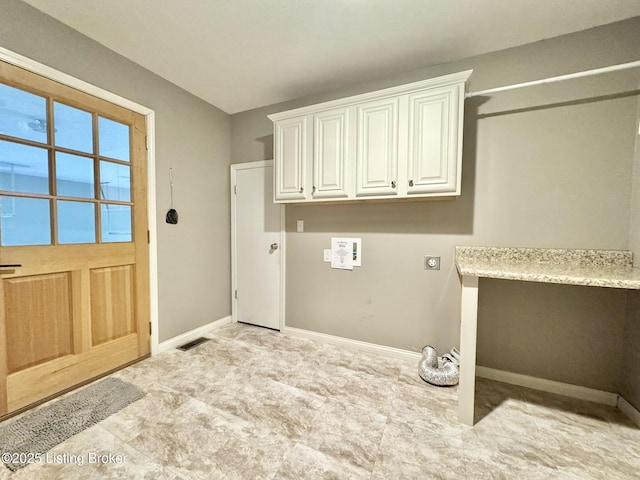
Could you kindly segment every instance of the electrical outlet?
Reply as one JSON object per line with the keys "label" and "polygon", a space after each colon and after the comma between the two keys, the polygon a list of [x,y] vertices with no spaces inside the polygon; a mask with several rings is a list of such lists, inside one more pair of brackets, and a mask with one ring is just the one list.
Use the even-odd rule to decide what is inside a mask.
{"label": "electrical outlet", "polygon": [[323,254],[324,252],[324,262],[331,262],[331,249],[324,249]]}
{"label": "electrical outlet", "polygon": [[297,220],[296,225],[296,231],[299,233],[304,232],[304,221],[302,220]]}
{"label": "electrical outlet", "polygon": [[424,269],[427,270],[440,270],[440,265],[441,257],[439,256],[435,256],[427,255],[425,256],[424,265]]}

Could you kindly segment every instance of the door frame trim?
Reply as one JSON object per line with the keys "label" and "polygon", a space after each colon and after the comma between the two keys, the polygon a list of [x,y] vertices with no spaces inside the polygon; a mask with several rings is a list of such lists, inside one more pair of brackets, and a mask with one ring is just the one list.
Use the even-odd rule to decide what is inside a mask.
{"label": "door frame trim", "polygon": [[[236,174],[238,170],[243,170],[257,168],[273,167],[273,160],[265,160],[263,161],[248,162],[230,165],[230,177],[231,233],[231,297],[232,313],[231,317],[233,322],[237,322],[237,300],[234,293],[237,289],[237,262],[236,227],[236,196],[234,190],[236,183]],[[286,266],[286,213],[284,205],[280,205],[280,247],[281,251],[280,262],[281,275],[280,275],[279,298],[279,328],[281,333],[285,327],[285,288]]]}
{"label": "door frame trim", "polygon": [[158,297],[157,230],[156,184],[155,179],[155,111],[125,98],[36,61],[7,49],[0,47],[0,60],[11,64],[78,90],[145,116],[146,121],[147,147],[147,208],[149,239],[150,320],[151,324],[151,354],[154,355],[159,352],[158,321],[159,316]]}

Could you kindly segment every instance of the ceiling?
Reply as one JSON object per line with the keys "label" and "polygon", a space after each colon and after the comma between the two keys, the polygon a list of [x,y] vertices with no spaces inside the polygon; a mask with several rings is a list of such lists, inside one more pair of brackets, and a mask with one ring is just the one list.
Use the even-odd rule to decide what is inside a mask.
{"label": "ceiling", "polygon": [[382,78],[401,72],[528,43],[640,15],[640,0],[285,0],[23,0],[33,6],[230,114],[338,88],[367,80]]}

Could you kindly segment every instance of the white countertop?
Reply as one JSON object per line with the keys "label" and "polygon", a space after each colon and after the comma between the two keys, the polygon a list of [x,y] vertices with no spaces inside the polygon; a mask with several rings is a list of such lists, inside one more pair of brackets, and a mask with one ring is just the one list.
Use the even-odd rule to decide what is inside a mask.
{"label": "white countertop", "polygon": [[468,247],[458,246],[455,255],[456,266],[460,275],[537,282],[629,289],[640,289],[640,268],[633,268],[633,260],[632,253],[627,251],[607,250],[538,249],[530,248],[478,247]]}

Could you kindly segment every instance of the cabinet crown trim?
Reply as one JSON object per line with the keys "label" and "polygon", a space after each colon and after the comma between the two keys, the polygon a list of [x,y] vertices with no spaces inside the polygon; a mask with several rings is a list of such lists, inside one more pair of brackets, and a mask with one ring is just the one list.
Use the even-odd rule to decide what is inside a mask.
{"label": "cabinet crown trim", "polygon": [[267,115],[270,120],[276,121],[295,116],[307,114],[338,107],[343,107],[381,98],[403,94],[408,94],[417,91],[451,85],[467,81],[474,70],[467,70],[460,72],[446,75],[411,83],[369,92],[316,104]]}

